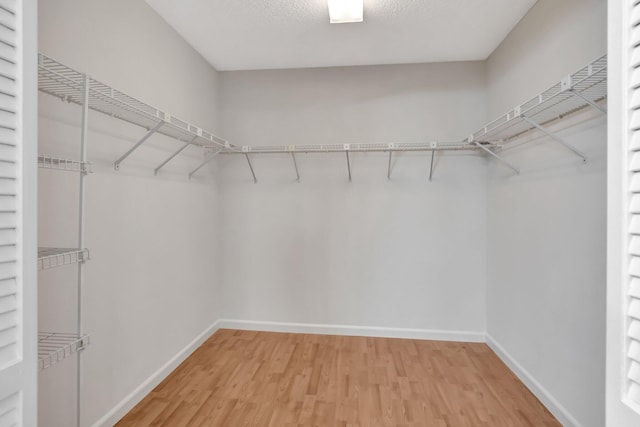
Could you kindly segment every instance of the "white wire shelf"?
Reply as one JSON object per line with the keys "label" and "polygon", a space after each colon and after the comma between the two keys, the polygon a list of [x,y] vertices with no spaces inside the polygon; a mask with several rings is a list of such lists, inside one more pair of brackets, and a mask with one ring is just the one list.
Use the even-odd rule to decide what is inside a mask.
{"label": "white wire shelf", "polygon": [[38,250],[38,269],[41,270],[48,269],[85,261],[89,259],[89,252],[87,249],[67,248],[61,248],[39,247]]}
{"label": "white wire shelf", "polygon": [[235,148],[223,139],[207,131],[119,91],[107,85],[85,75],[43,54],[39,54],[38,58],[39,70],[38,86],[40,91],[79,105],[83,105],[85,78],[89,84],[89,108],[144,128],[149,130],[161,123],[163,124],[156,132],[182,141],[191,141],[191,144],[206,147],[214,147],[230,149]]}
{"label": "white wire shelf", "polygon": [[607,97],[607,56],[604,55],[571,75],[566,77],[552,87],[491,122],[470,136],[468,142],[476,141],[481,143],[498,144],[504,144],[530,130],[537,128],[531,121],[541,126],[590,106],[605,112],[599,103]]}
{"label": "white wire shelf", "polygon": [[[496,154],[501,147],[518,136],[536,128],[567,147],[586,161],[587,157],[577,149],[545,129],[544,125],[589,106],[606,113],[601,101],[607,97],[607,55],[603,56],[562,80],[554,86],[488,124],[461,142],[430,142],[371,144],[367,143],[248,146],[238,147],[215,135],[114,89],[64,65],[43,54],[39,54],[39,87],[41,91],[82,106],[86,95],[88,108],[145,128],[148,132],[126,153],[114,162],[115,168],[154,133],[159,133],[182,141],[183,145],[155,169],[156,173],[189,146],[194,145],[204,147],[206,155],[203,162],[188,174],[190,178],[219,154],[245,154],[255,183],[258,182],[248,154],[266,154],[287,153],[292,154],[298,180],[299,174],[295,158],[296,153],[346,152],[350,178],[349,152],[388,152],[390,157],[393,152],[432,151],[430,178],[433,170],[433,155],[436,151],[461,150],[481,150],[499,160],[519,174],[519,169]],[[82,166],[70,164],[73,169]],[[390,166],[387,175],[390,177]]]}
{"label": "white wire shelf", "polygon": [[85,173],[91,173],[91,163],[57,157],[48,156],[44,155],[38,155],[38,166],[39,168]]}
{"label": "white wire shelf", "polygon": [[242,146],[239,151],[228,152],[222,151],[221,154],[266,154],[289,153],[319,153],[342,152],[348,151],[353,152],[400,152],[423,151],[466,150],[474,150],[479,148],[466,142],[428,142],[375,144],[371,143],[331,144],[280,145],[256,146]]}
{"label": "white wire shelf", "polygon": [[38,332],[38,359],[39,369],[43,370],[58,363],[73,354],[84,349],[89,343],[89,336],[85,335],[79,336],[79,334],[47,332]]}

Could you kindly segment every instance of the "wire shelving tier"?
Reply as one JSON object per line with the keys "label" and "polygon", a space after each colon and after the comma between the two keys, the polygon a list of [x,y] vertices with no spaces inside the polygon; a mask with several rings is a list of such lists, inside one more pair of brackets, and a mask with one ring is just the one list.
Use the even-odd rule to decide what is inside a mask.
{"label": "wire shelving tier", "polygon": [[76,263],[85,261],[89,259],[89,252],[87,249],[38,247],[38,269],[41,270],[53,268]]}
{"label": "wire shelving tier", "polygon": [[491,122],[465,140],[457,142],[430,142],[375,144],[330,144],[296,145],[246,146],[232,152],[223,152],[223,154],[313,153],[350,151],[355,152],[425,151],[438,150],[475,150],[480,149],[475,141],[488,148],[495,148],[537,127],[530,122],[532,121],[541,126],[587,107],[591,106],[605,112],[599,103],[607,97],[607,56],[604,55],[571,75],[566,77],[552,87]]}
{"label": "wire shelving tier", "polygon": [[85,80],[89,82],[89,91],[88,104],[90,109],[150,130],[161,124],[160,128],[156,132],[194,145],[212,148],[223,148],[232,149],[233,146],[214,134],[123,93],[107,85],[85,75],[43,54],[39,54],[38,62],[39,66],[38,86],[41,91],[81,106],[83,105]]}
{"label": "wire shelving tier", "polygon": [[288,145],[250,146],[243,146],[240,151],[226,152],[222,154],[264,154],[287,153],[319,153],[342,152],[348,151],[353,152],[399,152],[443,150],[474,150],[478,147],[471,146],[466,142],[437,142],[394,143],[381,144],[367,143],[335,144],[322,144]]}
{"label": "wire shelving tier", "polygon": [[89,335],[78,336],[78,334],[49,332],[38,332],[38,364],[41,371],[59,362],[73,354],[85,348],[89,343]]}
{"label": "wire shelving tier", "polygon": [[[139,113],[135,120],[133,112],[129,117],[129,110],[136,112],[136,108],[128,104],[136,101],[116,91],[112,90],[87,76],[70,69],[43,55],[39,55],[39,90],[59,97],[81,107],[80,155],[78,160],[73,160],[42,155],[38,156],[38,166],[42,168],[78,172],[78,198],[77,243],[75,248],[38,248],[38,269],[43,270],[73,264],[77,265],[76,296],[75,306],[77,324],[75,333],[61,333],[43,332],[39,333],[38,351],[40,369],[45,369],[74,353],[78,353],[76,360],[76,426],[80,427],[82,406],[82,350],[89,344],[89,338],[84,332],[84,311],[83,294],[85,261],[89,259],[89,251],[84,249],[85,179],[90,169],[90,164],[87,160],[87,151],[89,108],[144,126],[143,119],[153,123],[149,117],[150,111]],[[170,124],[161,120],[156,124],[155,131],[162,125],[167,133],[179,127],[172,120]],[[171,121],[165,116],[164,120]]]}
{"label": "wire shelving tier", "polygon": [[589,106],[606,113],[601,104],[607,93],[607,55],[603,56],[563,79],[552,87],[491,122],[462,141],[449,142],[433,141],[426,142],[373,144],[368,143],[280,145],[258,146],[253,145],[237,146],[211,133],[141,101],[68,67],[45,55],[39,53],[39,90],[81,106],[86,95],[89,108],[147,129],[147,134],[125,154],[114,163],[115,168],[155,132],[183,141],[182,146],[154,170],[155,174],[189,145],[202,146],[208,154],[200,165],[190,173],[190,177],[219,154],[241,154],[246,156],[255,182],[255,175],[249,154],[266,154],[287,153],[293,156],[294,162],[296,153],[346,152],[348,162],[349,152],[388,152],[390,156],[392,152],[429,151],[433,154],[437,151],[464,150],[476,151],[482,150],[506,164],[518,173],[519,170],[496,154],[506,143],[533,129],[538,129],[576,153],[586,161],[586,156],[545,129],[544,125]]}
{"label": "wire shelving tier", "polygon": [[43,155],[38,155],[38,168],[49,169],[67,171],[74,172],[87,173],[91,172],[90,163],[81,161],[49,156]]}
{"label": "wire shelving tier", "polygon": [[493,144],[504,144],[530,130],[537,128],[530,121],[542,126],[582,109],[591,106],[605,112],[599,103],[607,97],[607,56],[604,55],[571,75],[566,77],[550,88],[496,119],[471,135],[468,141],[475,141]]}
{"label": "wire shelving tier", "polygon": [[[534,129],[538,130],[567,147],[586,161],[587,157],[580,151],[549,131],[543,126],[587,107],[592,107],[606,114],[602,101],[607,97],[607,56],[604,55],[571,75],[567,76],[552,87],[491,122],[462,141],[456,142],[434,142],[371,144],[336,144],[257,146],[242,146],[240,150],[230,152],[222,150],[221,154],[244,154],[247,158],[255,182],[257,182],[249,154],[264,154],[287,153],[292,155],[299,180],[298,166],[295,162],[295,153],[346,152],[350,180],[351,175],[348,152],[388,152],[390,157],[392,152],[407,151],[431,151],[432,155],[431,169],[429,175],[431,179],[433,168],[433,155],[434,151],[453,150],[482,150],[505,164],[519,174],[519,169],[501,157],[496,153],[508,142]],[[391,156],[387,176],[390,177]]]}

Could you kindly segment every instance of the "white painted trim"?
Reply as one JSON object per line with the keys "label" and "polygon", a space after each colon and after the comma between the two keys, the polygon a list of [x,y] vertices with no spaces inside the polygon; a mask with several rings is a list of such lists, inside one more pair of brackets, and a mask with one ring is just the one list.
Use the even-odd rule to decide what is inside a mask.
{"label": "white painted trim", "polygon": [[525,369],[488,333],[486,336],[486,343],[496,354],[514,373],[524,384],[542,403],[558,420],[564,427],[583,427],[571,414],[567,409],[563,407],[553,395],[547,390]]}
{"label": "white painted trim", "polygon": [[485,342],[485,333],[477,331],[459,331],[401,328],[341,325],[283,322],[261,321],[252,321],[232,319],[219,319],[218,328],[275,332],[299,333],[356,336],[433,340],[469,342]]}
{"label": "white painted trim", "polygon": [[21,1],[16,4],[19,22],[18,57],[18,82],[21,93],[18,133],[19,145],[16,149],[18,157],[18,195],[16,199],[18,211],[18,275],[22,276],[18,285],[22,316],[21,332],[23,341],[21,370],[22,374],[22,418],[17,424],[27,426],[35,426],[39,424],[38,413],[38,381],[37,356],[38,306],[38,281],[37,258],[38,234],[38,171],[37,167],[38,143],[38,90],[37,86],[38,74],[37,56],[38,48],[38,4],[33,1]]}
{"label": "white painted trim", "polygon": [[220,321],[216,321],[180,351],[159,369],[150,376],[106,414],[93,425],[93,427],[111,427],[121,419],[125,415],[159,384],[188,357],[203,343],[215,333],[220,327],[219,325]]}
{"label": "white painted trim", "polygon": [[631,74],[630,70],[631,58],[630,40],[633,3],[629,1],[609,0],[608,5],[608,107],[607,196],[607,280],[606,355],[606,427],[634,427],[640,425],[640,409],[628,400],[627,357],[627,307],[629,303],[628,289],[629,283],[628,263],[629,185],[630,140],[631,118],[629,112],[631,92]]}

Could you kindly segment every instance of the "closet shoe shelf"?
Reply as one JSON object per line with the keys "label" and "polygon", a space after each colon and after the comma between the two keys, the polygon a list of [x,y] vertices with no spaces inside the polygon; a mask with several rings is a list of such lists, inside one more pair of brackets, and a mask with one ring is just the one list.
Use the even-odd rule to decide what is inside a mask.
{"label": "closet shoe shelf", "polygon": [[44,169],[49,169],[85,173],[91,173],[91,163],[57,157],[48,156],[44,155],[38,155],[38,167]]}
{"label": "closet shoe shelf", "polygon": [[85,261],[89,259],[89,253],[88,249],[66,248],[61,248],[39,247],[38,250],[38,269],[41,270],[53,268]]}
{"label": "closet shoe shelf", "polygon": [[39,369],[43,370],[59,362],[73,354],[84,349],[89,343],[89,335],[78,336],[77,334],[48,332],[38,332],[38,359]]}

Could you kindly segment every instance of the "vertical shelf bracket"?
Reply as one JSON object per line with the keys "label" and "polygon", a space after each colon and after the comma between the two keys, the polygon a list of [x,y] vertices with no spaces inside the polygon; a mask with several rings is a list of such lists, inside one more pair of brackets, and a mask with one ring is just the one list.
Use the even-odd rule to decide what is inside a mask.
{"label": "vertical shelf bracket", "polygon": [[476,141],[473,141],[470,137],[469,142],[470,142],[486,152],[504,164],[511,169],[517,174],[520,174],[520,169],[515,166],[498,155],[486,147],[482,144]]}
{"label": "vertical shelf bracket", "polygon": [[157,175],[159,170],[162,168],[179,154],[185,149],[192,144],[193,144],[198,137],[196,134],[191,140],[187,142],[181,147],[162,163],[156,168],[154,170],[154,175]]}
{"label": "vertical shelf bracket", "polygon": [[567,148],[583,159],[583,161],[585,164],[588,160],[587,156],[582,152],[566,142],[561,138],[546,129],[540,125],[538,123],[523,115],[519,116],[525,121],[542,132],[550,138],[554,140]]}
{"label": "vertical shelf bracket", "polygon": [[[606,109],[597,104],[593,101],[589,99],[580,92],[575,89],[572,77],[570,74],[561,80],[561,90],[564,92],[568,92],[575,96],[580,98],[589,105],[603,114],[607,114]],[[593,73],[593,67],[590,65],[588,68],[588,73],[590,77]]]}
{"label": "vertical shelf bracket", "polygon": [[204,161],[200,164],[193,170],[189,173],[188,178],[189,179],[191,179],[193,175],[203,167],[214,159],[222,150],[219,150],[212,153],[208,156],[206,157]]}
{"label": "vertical shelf bracket", "polygon": [[608,114],[606,109],[587,98],[581,93],[573,89],[568,90],[574,95],[577,96],[583,100],[595,109],[604,114]]}
{"label": "vertical shelf bracket", "polygon": [[[296,159],[295,154],[293,151],[291,153],[291,155],[295,170],[297,179],[296,178],[297,182],[300,182],[300,176]],[[290,146],[290,150],[292,150],[292,148]]]}
{"label": "vertical shelf bracket", "polygon": [[114,162],[114,170],[118,170],[121,163],[132,153],[138,148],[150,137],[158,131],[165,123],[164,121],[161,121],[153,128],[149,130],[145,136],[141,139],[129,150],[122,156]]}
{"label": "vertical shelf bracket", "polygon": [[[91,80],[89,76],[85,75],[84,78],[83,97],[82,112],[82,123],[80,147],[80,161],[86,164],[87,160],[88,127],[89,113],[89,101]],[[77,305],[76,309],[77,321],[77,327],[76,331],[78,336],[82,336],[84,329],[83,285],[84,281],[84,263],[85,259],[83,256],[82,259],[78,264],[77,271]],[[85,188],[85,184],[86,174],[82,173],[79,175],[78,210],[78,248],[84,248],[84,244]],[[83,362],[82,357],[78,355],[76,367],[76,385],[77,389],[76,400],[76,426],[81,426],[82,396],[82,372]]]}
{"label": "vertical shelf bracket", "polygon": [[429,180],[431,183],[433,175],[434,159],[435,155],[435,151],[437,147],[437,142],[432,142],[430,143],[431,149],[431,156],[430,165]]}
{"label": "vertical shelf bracket", "polygon": [[350,183],[352,180],[351,170],[350,159],[349,154],[350,144],[344,144],[344,148],[346,155],[346,159],[348,171],[348,177]]}
{"label": "vertical shelf bracket", "polygon": [[246,147],[243,147],[244,154],[245,156],[253,178],[254,184],[257,184],[257,180],[249,155],[248,156],[249,147],[245,146]]}
{"label": "vertical shelf bracket", "polygon": [[388,161],[387,176],[387,180],[390,180],[391,176],[391,175],[392,155],[395,148],[396,148],[396,144],[395,143],[391,143],[387,145],[389,149]]}

